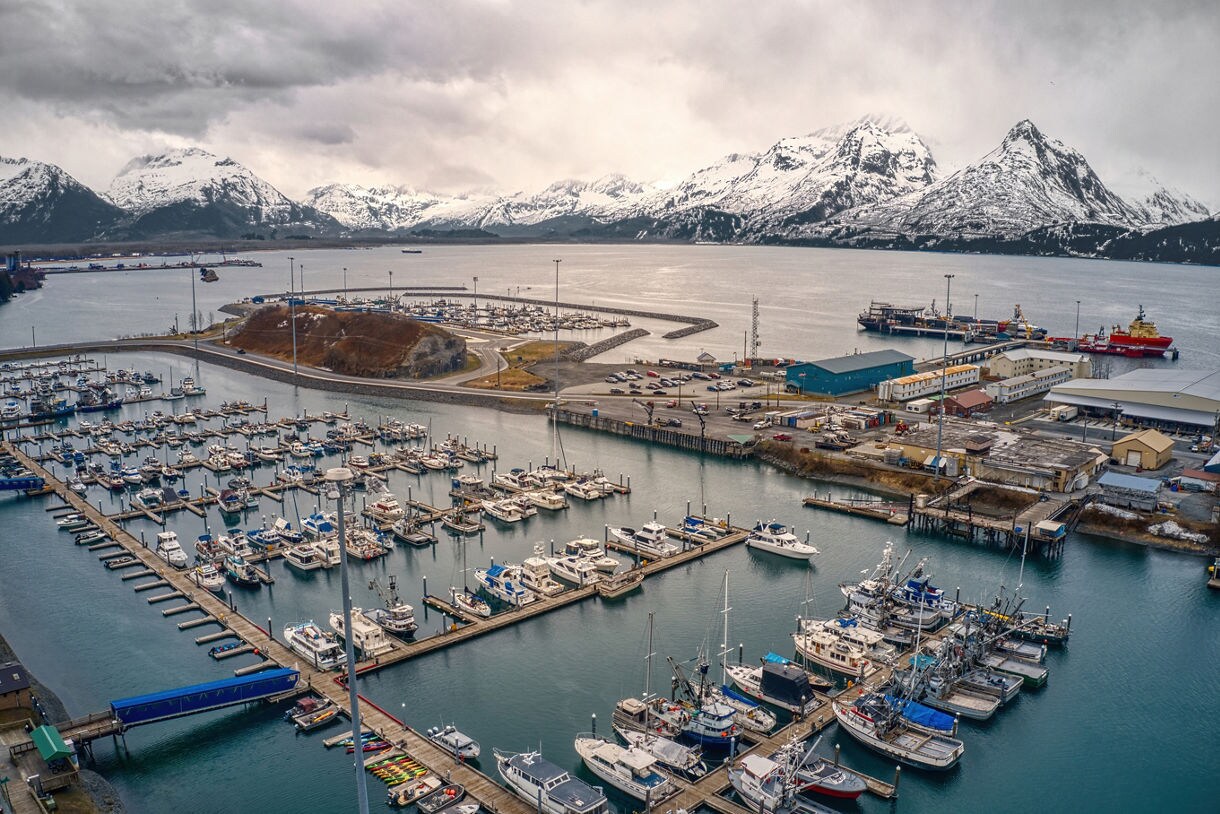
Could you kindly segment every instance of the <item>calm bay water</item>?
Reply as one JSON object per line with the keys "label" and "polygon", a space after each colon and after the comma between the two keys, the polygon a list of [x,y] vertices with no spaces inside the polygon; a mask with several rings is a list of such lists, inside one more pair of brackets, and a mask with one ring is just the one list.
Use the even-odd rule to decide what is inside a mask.
{"label": "calm bay water", "polygon": [[[967,752],[959,768],[941,777],[906,771],[896,804],[866,799],[850,811],[1109,810],[1214,811],[1215,729],[1208,721],[1220,648],[1220,596],[1205,589],[1201,560],[1076,535],[1058,561],[1027,561],[1023,586],[1033,608],[1050,604],[1054,617],[1075,614],[1070,647],[1047,657],[1052,679],[1043,691],[1023,694],[988,724],[962,724]],[[1140,292],[1157,292],[1155,317],[1184,350],[1183,365],[1215,364],[1217,349],[1196,293],[1215,270],[1066,261],[703,247],[567,247],[439,248],[414,257],[391,250],[307,253],[306,286],[322,286],[322,266],[347,264],[350,284],[379,282],[386,269],[416,262],[420,281],[453,284],[467,271],[480,275],[479,288],[553,284],[552,256],[564,256],[561,297],[623,301],[712,316],[725,327],[696,340],[726,357],[748,320],[748,293],[734,286],[743,270],[762,283],[764,338],[784,336],[794,356],[845,352],[871,338],[851,333],[855,313],[873,296],[916,301],[942,285],[946,267],[966,290],[978,283],[981,314],[996,314],[1018,295],[1031,320],[1068,334],[1080,291],[1100,299],[1104,321],[1124,320]],[[595,712],[605,732],[615,699],[642,690],[646,614],[656,612],[656,651],[685,661],[703,645],[720,647],[720,581],[730,569],[730,644],[743,643],[748,661],[769,649],[790,653],[789,633],[804,596],[805,568],[737,548],[650,579],[643,592],[613,603],[589,601],[361,680],[362,693],[418,728],[450,720],[491,748],[543,748],[550,758],[577,770],[571,741]],[[718,461],[573,430],[562,434],[568,462],[630,475],[634,494],[535,518],[517,529],[490,528],[484,538],[419,550],[402,547],[378,563],[353,566],[355,603],[375,603],[366,581],[394,573],[428,631],[440,623],[418,603],[423,576],[434,594],[463,581],[463,566],[521,559],[539,542],[601,535],[603,525],[678,519],[689,501],[741,523],[774,517],[811,532],[822,553],[812,577],[815,613],[830,615],[841,605],[837,584],[874,565],[887,538],[930,559],[936,582],[978,600],[1017,583],[1019,562],[1008,554],[802,508],[799,500],[814,489],[846,490],[791,478],[756,464]],[[109,699],[226,676],[251,657],[215,663],[158,610],[55,529],[43,510],[51,502],[2,496],[0,500],[0,628],[29,667],[77,714],[104,709]],[[127,755],[99,742],[97,767],[116,784],[131,812],[354,810],[349,758],[319,745],[324,734],[297,737],[273,710],[223,712],[132,730]],[[88,275],[53,278],[47,289],[0,309],[0,345],[23,344],[22,318],[38,319],[39,342],[152,330],[171,322],[162,309],[190,310],[185,272],[131,272],[111,279]],[[370,420],[388,414],[498,446],[501,468],[540,462],[552,448],[546,420],[475,409],[366,399],[357,402],[203,365],[197,375],[210,391],[206,401],[269,398],[272,416],[349,407]],[[240,609],[257,622],[320,619],[339,606],[338,575],[300,576],[275,563],[276,585],[235,595]],[[274,254],[263,254],[264,269],[221,271],[221,282],[197,290],[204,313],[227,300],[287,283]],[[447,478],[395,474],[391,489],[434,503],[447,502]],[[841,743],[846,762],[887,779],[894,768],[831,728],[822,746]],[[180,376],[197,372],[192,362],[162,355],[129,354],[111,362]],[[203,521],[189,514],[170,524],[188,543],[203,531]],[[282,508],[291,520],[311,509],[304,494]],[[368,778],[375,810],[381,810],[382,785]],[[658,665],[653,687],[664,687],[669,670]],[[939,342],[903,343],[938,353]],[[123,408],[124,418],[144,412],[137,404]],[[131,526],[152,536],[151,523]]]}

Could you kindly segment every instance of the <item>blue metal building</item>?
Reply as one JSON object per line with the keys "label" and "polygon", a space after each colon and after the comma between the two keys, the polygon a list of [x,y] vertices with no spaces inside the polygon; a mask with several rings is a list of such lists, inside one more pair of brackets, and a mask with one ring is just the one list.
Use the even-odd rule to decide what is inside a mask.
{"label": "blue metal building", "polygon": [[126,728],[252,701],[285,692],[295,687],[299,677],[299,671],[285,668],[265,670],[248,676],[215,681],[139,696],[111,701],[111,714]]}
{"label": "blue metal building", "polygon": [[786,371],[786,385],[788,391],[833,396],[868,390],[885,380],[912,374],[914,370],[912,357],[900,352],[888,349],[790,365]]}

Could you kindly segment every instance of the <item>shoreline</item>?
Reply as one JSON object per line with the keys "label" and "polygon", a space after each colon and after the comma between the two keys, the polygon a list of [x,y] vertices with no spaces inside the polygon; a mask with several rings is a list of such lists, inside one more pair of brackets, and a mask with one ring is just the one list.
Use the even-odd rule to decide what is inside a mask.
{"label": "shoreline", "polygon": [[[124,814],[126,808],[119,793],[105,777],[92,769],[82,767],[79,771],[79,788],[92,804],[92,810],[100,814]],[[25,667],[30,683],[30,688],[46,718],[51,722],[69,720],[70,718],[62,702],[54,692],[31,672],[29,668]],[[25,665],[0,631],[0,662],[17,661]]]}

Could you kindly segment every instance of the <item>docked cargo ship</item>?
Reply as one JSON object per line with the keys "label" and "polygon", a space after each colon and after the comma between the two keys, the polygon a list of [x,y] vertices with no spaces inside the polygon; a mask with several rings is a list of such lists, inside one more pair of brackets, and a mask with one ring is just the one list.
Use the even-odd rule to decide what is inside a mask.
{"label": "docked cargo ship", "polygon": [[1137,315],[1125,331],[1118,325],[1113,326],[1108,337],[1101,330],[1096,334],[1087,334],[1081,337],[1077,344],[1077,350],[1090,353],[1103,353],[1132,357],[1163,356],[1172,344],[1172,337],[1160,335],[1154,322],[1146,320],[1143,307],[1139,304]]}
{"label": "docked cargo ship", "polygon": [[991,342],[1012,339],[1043,339],[1046,335],[1046,329],[1030,324],[1025,318],[1020,305],[1015,305],[1013,318],[1002,320],[981,319],[968,316],[943,315],[938,311],[935,301],[929,306],[901,306],[872,300],[868,310],[858,315],[858,324],[866,330],[896,335],[942,337],[947,334],[949,338],[965,342]]}

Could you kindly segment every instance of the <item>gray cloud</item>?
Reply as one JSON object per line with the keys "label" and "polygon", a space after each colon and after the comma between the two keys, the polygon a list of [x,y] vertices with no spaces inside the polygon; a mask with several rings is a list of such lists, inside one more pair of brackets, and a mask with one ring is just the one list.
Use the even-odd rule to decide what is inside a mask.
{"label": "gray cloud", "polygon": [[990,150],[1015,121],[1029,116],[1047,133],[1081,150],[1106,180],[1123,178],[1140,165],[1217,206],[1220,202],[1220,157],[1217,150],[1220,15],[1213,2],[939,2],[724,2],[504,1],[327,3],[286,0],[192,2],[188,0],[29,0],[0,8],[0,98],[25,118],[0,133],[0,152],[54,161],[95,186],[105,186],[127,152],[192,142],[240,160],[292,195],[331,180],[403,184],[454,192],[470,185],[532,190],[563,176],[592,177],[619,170],[642,180],[678,177],[729,152],[761,150],[776,140],[873,111],[901,115],[931,143],[942,166],[962,165]]}

